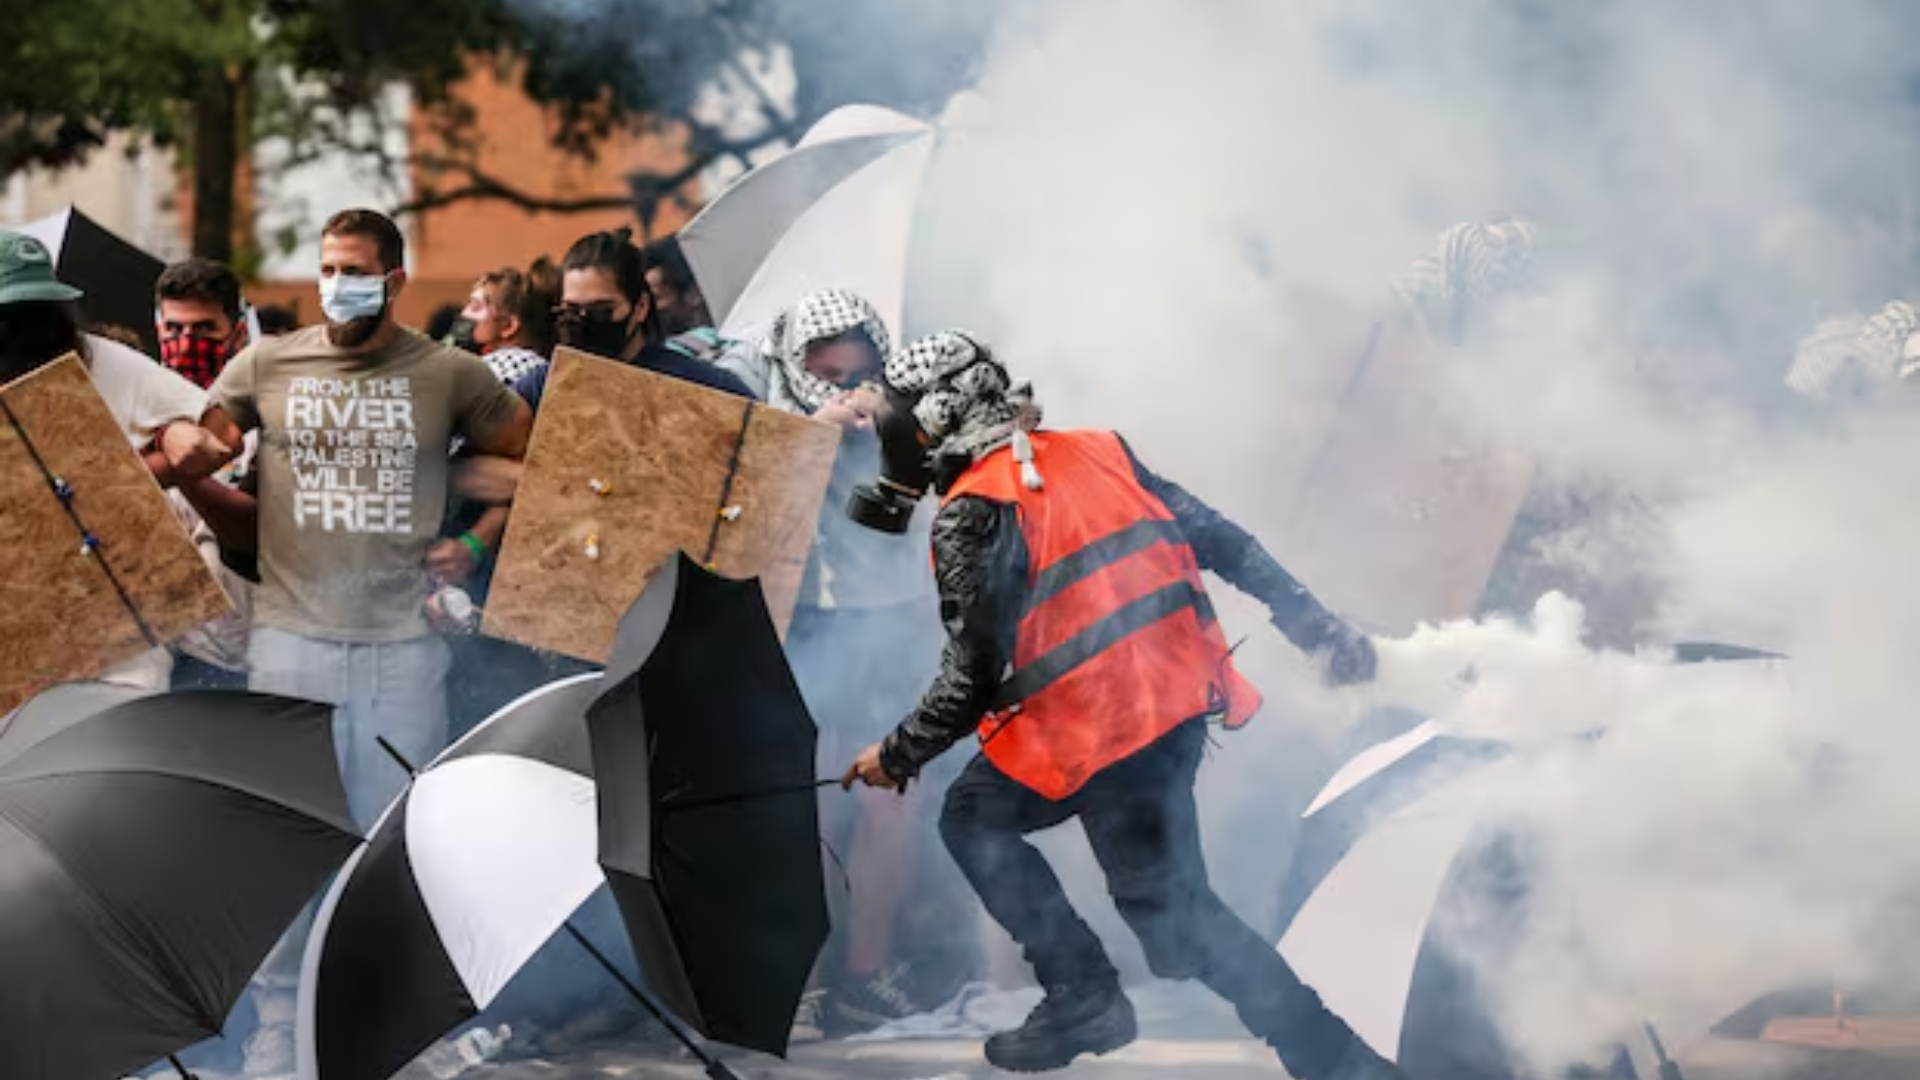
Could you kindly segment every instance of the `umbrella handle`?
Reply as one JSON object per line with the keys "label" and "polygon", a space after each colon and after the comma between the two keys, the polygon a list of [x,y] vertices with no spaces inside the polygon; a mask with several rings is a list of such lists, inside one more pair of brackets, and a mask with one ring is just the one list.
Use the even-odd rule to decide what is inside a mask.
{"label": "umbrella handle", "polygon": [[167,1060],[182,1080],[200,1080],[197,1076],[186,1068],[175,1055],[167,1055]]}
{"label": "umbrella handle", "polygon": [[570,922],[563,927],[573,940],[701,1062],[705,1068],[706,1075],[714,1080],[740,1080],[737,1076],[700,1043],[678,1018],[673,1016],[615,965]]}

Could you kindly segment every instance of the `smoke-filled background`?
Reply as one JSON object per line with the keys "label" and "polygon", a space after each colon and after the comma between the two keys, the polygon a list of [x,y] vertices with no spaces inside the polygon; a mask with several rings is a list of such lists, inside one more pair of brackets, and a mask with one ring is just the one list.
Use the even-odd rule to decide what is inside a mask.
{"label": "smoke-filled background", "polygon": [[[1896,919],[1916,875],[1916,636],[1920,518],[1913,467],[1920,437],[1897,397],[1809,405],[1783,387],[1797,342],[1823,319],[1910,296],[1915,253],[1915,10],[1901,4],[1408,2],[1168,4],[1088,0],[1027,8],[1002,20],[976,95],[951,112],[920,238],[909,322],[978,326],[1039,389],[1055,424],[1117,427],[1147,459],[1262,535],[1295,570],[1382,538],[1323,536],[1312,554],[1288,548],[1305,527],[1295,489],[1373,320],[1392,317],[1392,282],[1452,224],[1518,217],[1535,228],[1535,276],[1466,347],[1440,351],[1435,407],[1459,416],[1466,438],[1531,460],[1535,487],[1625,493],[1519,554],[1560,568],[1590,604],[1632,581],[1642,598],[1617,647],[1704,638],[1776,649],[1792,658],[1759,676],[1680,679],[1655,661],[1579,647],[1578,611],[1551,607],[1552,627],[1459,628],[1392,649],[1377,699],[1425,704],[1460,726],[1525,741],[1611,724],[1612,734],[1572,759],[1557,750],[1498,804],[1528,826],[1537,913],[1486,983],[1514,1048],[1542,1065],[1573,1059],[1646,1017],[1694,1034],[1759,993],[1803,982],[1866,982],[1906,971],[1916,927]],[[1229,617],[1273,703],[1257,731],[1230,737],[1203,778],[1212,864],[1229,899],[1256,920],[1285,851],[1277,816],[1298,813],[1361,702],[1314,694],[1282,642],[1243,607]],[[1435,695],[1435,676],[1477,661],[1472,692]],[[1427,543],[1417,519],[1389,543]],[[1365,608],[1360,589],[1329,601]]]}
{"label": "smoke-filled background", "polygon": [[[1410,591],[1369,562],[1397,551],[1410,564],[1444,547],[1431,517],[1342,515],[1371,485],[1313,486],[1376,323],[1418,338],[1395,287],[1452,225],[1516,218],[1532,227],[1530,264],[1458,334],[1367,377],[1401,387],[1409,426],[1437,422],[1456,475],[1498,474],[1527,504],[1488,593],[1514,619],[1426,632],[1386,650],[1382,685],[1363,694],[1318,692],[1306,664],[1244,603],[1222,609],[1270,706],[1251,730],[1226,737],[1202,778],[1210,857],[1221,891],[1255,923],[1270,917],[1293,822],[1376,704],[1406,704],[1537,751],[1536,767],[1494,792],[1492,812],[1525,827],[1535,912],[1500,957],[1481,957],[1490,1004],[1516,1050],[1542,1066],[1578,1058],[1647,1017],[1688,1037],[1760,993],[1803,982],[1861,985],[1906,971],[1916,928],[1899,915],[1920,870],[1915,783],[1919,621],[1920,435],[1897,383],[1811,399],[1785,387],[1798,343],[1824,321],[1911,297],[1920,249],[1920,8],[1888,2],[1420,0],[1054,0],[1026,5],[925,1],[780,6],[833,97],[932,101],[933,87],[897,85],[901,70],[973,86],[947,106],[912,253],[906,333],[967,325],[1036,385],[1053,425],[1117,428],[1148,462],[1254,530],[1330,604],[1391,637],[1412,631]],[[1686,638],[1770,648],[1792,658],[1749,674],[1678,675],[1658,650]],[[1047,840],[1124,961],[1140,968],[1075,834]],[[1389,448],[1407,432],[1383,423],[1357,435]],[[872,49],[899,47],[927,63],[877,64]],[[1544,584],[1571,594],[1528,621]],[[1598,727],[1609,736],[1571,748],[1559,738]]]}

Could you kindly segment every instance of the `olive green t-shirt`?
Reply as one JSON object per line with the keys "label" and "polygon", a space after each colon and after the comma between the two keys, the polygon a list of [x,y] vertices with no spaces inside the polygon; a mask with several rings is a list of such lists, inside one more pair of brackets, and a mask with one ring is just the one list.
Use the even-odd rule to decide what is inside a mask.
{"label": "olive green t-shirt", "polygon": [[329,342],[320,326],[253,344],[228,363],[209,395],[243,430],[259,429],[258,472],[260,585],[255,597],[255,624],[330,642],[371,643],[407,640],[430,633],[423,608],[428,588],[423,559],[437,536],[447,500],[449,447],[456,438],[485,441],[513,414],[517,400],[481,360],[408,331],[378,350],[345,350]]}

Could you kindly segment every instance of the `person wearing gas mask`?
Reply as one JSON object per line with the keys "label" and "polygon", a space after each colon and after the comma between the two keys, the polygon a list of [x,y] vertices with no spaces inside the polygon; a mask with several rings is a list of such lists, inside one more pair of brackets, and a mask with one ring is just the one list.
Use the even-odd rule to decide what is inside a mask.
{"label": "person wearing gas mask", "polygon": [[[891,336],[879,312],[865,299],[844,289],[825,289],[806,294],[778,315],[759,346],[722,357],[718,366],[737,374],[769,406],[840,426],[842,436],[787,638],[789,660],[812,712],[822,721],[822,752],[835,761],[885,733],[923,687],[938,655],[939,631],[925,551],[857,525],[843,511],[851,492],[878,468],[879,444],[871,425]],[[826,1033],[865,1028],[936,1007],[950,997],[968,973],[938,941],[904,931],[928,905],[903,903],[909,888],[924,896],[927,875],[914,856],[912,833],[925,817],[922,807],[882,797],[831,807],[830,842],[847,852],[851,875],[847,918],[840,919],[806,1010],[808,1023]],[[911,956],[892,946],[902,938],[915,942]]]}
{"label": "person wearing gas mask", "polygon": [[485,360],[507,386],[547,364],[552,345],[552,310],[558,299],[557,272],[550,260],[541,257],[526,273],[510,266],[487,274],[478,279],[450,332],[450,343]]}
{"label": "person wearing gas mask", "polygon": [[[631,241],[631,229],[622,229],[585,235],[570,248],[561,262],[561,302],[555,312],[556,343],[743,397],[753,396],[738,378],[712,365],[663,347],[664,332],[646,276],[641,252]],[[537,411],[546,386],[547,370],[540,369],[513,383],[513,389]]]}
{"label": "person wearing gas mask", "polygon": [[983,748],[948,790],[939,826],[946,845],[990,913],[1023,949],[1046,995],[1021,1027],[987,1040],[985,1054],[996,1067],[1025,1073],[1061,1069],[1082,1053],[1109,1053],[1136,1038],[1136,1019],[1111,960],[1026,835],[1079,817],[1118,908],[1159,977],[1197,979],[1232,1003],[1249,1029],[1273,1046],[1288,1072],[1301,1080],[1374,1080],[1398,1075],[1302,984],[1269,942],[1239,919],[1208,886],[1193,789],[1211,724],[1239,727],[1259,708],[1260,696],[1238,673],[1200,575],[1208,569],[1268,604],[1275,626],[1298,647],[1323,661],[1328,682],[1344,685],[1371,679],[1376,659],[1370,640],[1328,611],[1244,531],[1180,487],[1143,467],[1118,435],[1099,431],[1043,431],[1033,393],[970,336],[950,330],[916,342],[886,365],[884,403],[875,418],[883,463],[878,482],[858,490],[847,512],[881,531],[900,532],[929,489],[942,501],[931,532],[935,572],[948,638],[940,673],[922,700],[889,735],[857,756],[842,781],[901,790],[933,759],[976,730]]}

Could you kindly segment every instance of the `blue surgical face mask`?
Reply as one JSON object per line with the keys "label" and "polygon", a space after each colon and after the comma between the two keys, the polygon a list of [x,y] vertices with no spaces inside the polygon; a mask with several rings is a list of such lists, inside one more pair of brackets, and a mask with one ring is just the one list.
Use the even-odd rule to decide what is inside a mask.
{"label": "blue surgical face mask", "polygon": [[329,321],[335,324],[343,324],[362,319],[378,317],[383,311],[387,302],[386,286],[389,275],[369,276],[336,274],[320,280],[319,287],[322,310]]}

